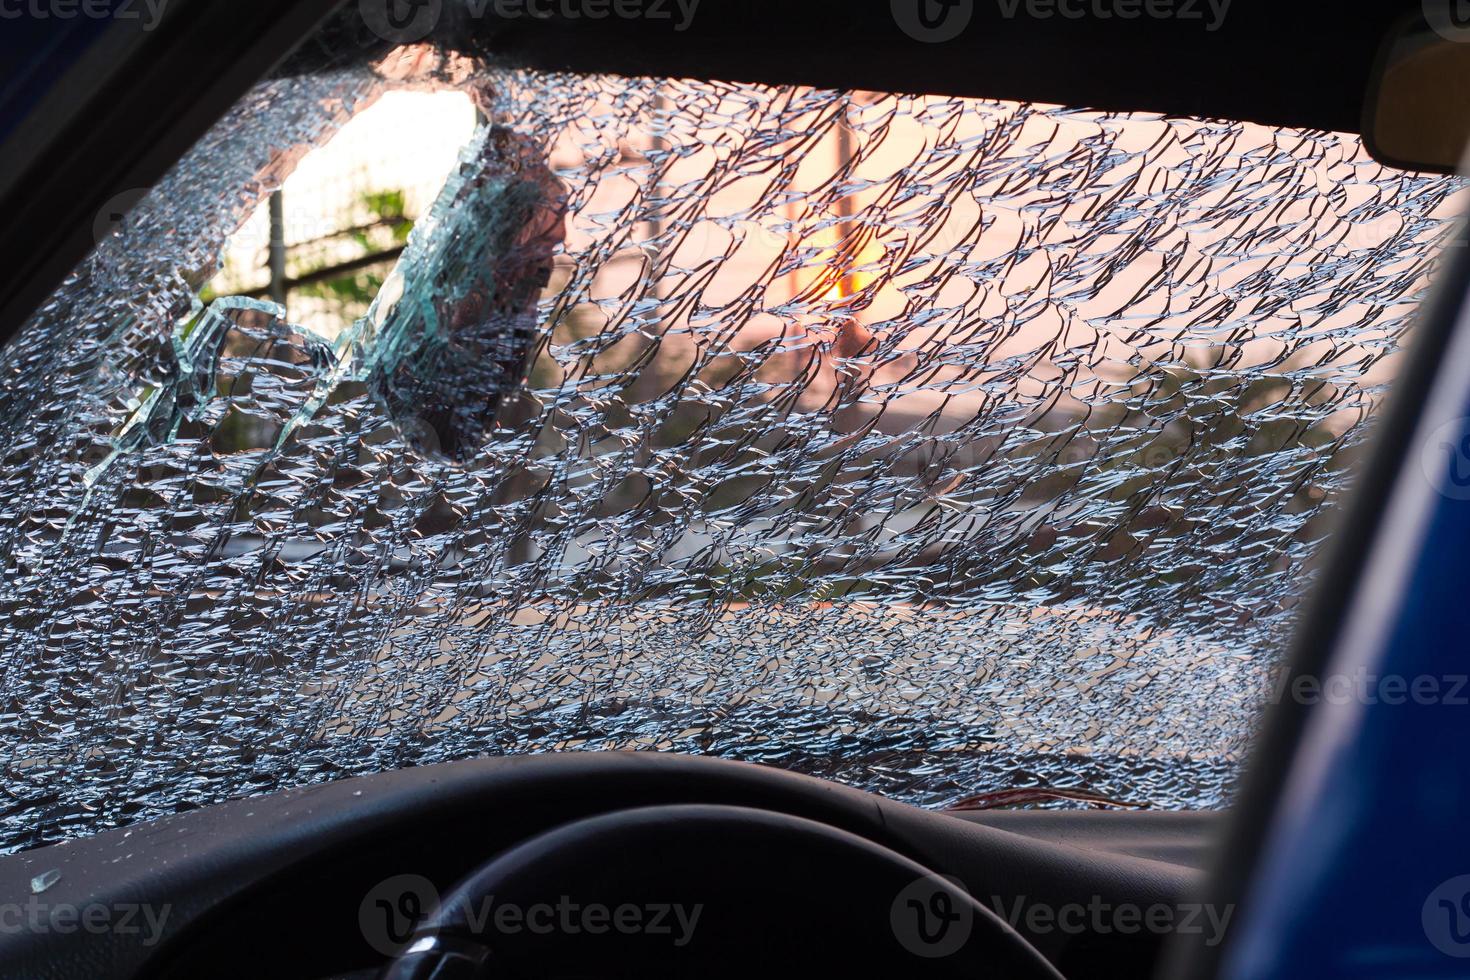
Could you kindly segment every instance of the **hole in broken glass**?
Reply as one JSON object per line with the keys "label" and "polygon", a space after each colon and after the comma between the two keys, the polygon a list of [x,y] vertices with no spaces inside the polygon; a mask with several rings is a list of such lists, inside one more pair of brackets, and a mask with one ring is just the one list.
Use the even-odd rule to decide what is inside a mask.
{"label": "hole in broken glass", "polygon": [[[118,454],[174,440],[182,432],[208,432],[210,446],[253,474],[338,391],[360,386],[373,394],[404,441],[424,456],[465,464],[485,444],[502,402],[527,372],[538,335],[536,302],[550,279],[553,251],[564,236],[565,192],[531,141],[496,125],[477,124],[468,143],[447,168],[432,152],[471,110],[471,99],[457,92],[389,92],[311,156],[233,238],[220,274],[203,291],[198,309],[174,331],[172,372],[134,393],[134,410],[113,435],[114,451],[88,475],[94,482]],[[413,167],[374,161],[374,174],[352,189],[350,207],[329,213],[322,201],[324,181],[352,184],[344,155],[361,150],[364,139],[410,148]],[[415,216],[409,201],[446,168],[449,172],[432,203]],[[316,195],[315,210],[299,211],[288,235],[282,198]],[[298,317],[289,315],[288,296],[304,301]],[[394,176],[417,187],[393,187]]]}

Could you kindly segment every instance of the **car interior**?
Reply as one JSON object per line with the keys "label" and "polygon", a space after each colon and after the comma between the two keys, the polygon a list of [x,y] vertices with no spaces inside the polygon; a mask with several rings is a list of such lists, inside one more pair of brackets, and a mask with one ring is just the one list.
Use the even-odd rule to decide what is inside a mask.
{"label": "car interior", "polygon": [[[1407,388],[1453,311],[1418,311],[1451,219],[1465,134],[1405,121],[1463,62],[1435,61],[1433,25],[1418,0],[1357,10],[1275,0],[1170,5],[1171,16],[1070,16],[1068,5],[920,1],[930,16],[964,16],[964,31],[936,43],[893,3],[702,0],[645,17],[588,16],[580,6],[175,0],[156,30],[77,20],[67,43],[21,65],[1,129],[0,901],[132,910],[106,929],[0,927],[0,977],[691,977],[752,975],[1068,978],[1215,976],[1310,705],[1261,693],[1312,670],[1393,464],[1362,425],[1396,383]],[[407,127],[446,104],[470,138],[413,218],[369,250],[385,273],[337,321],[254,281],[221,287],[227,242],[356,117],[407,102],[395,123],[403,154],[430,152]],[[491,927],[493,909],[542,910],[560,928]],[[324,278],[287,272],[305,298]]]}

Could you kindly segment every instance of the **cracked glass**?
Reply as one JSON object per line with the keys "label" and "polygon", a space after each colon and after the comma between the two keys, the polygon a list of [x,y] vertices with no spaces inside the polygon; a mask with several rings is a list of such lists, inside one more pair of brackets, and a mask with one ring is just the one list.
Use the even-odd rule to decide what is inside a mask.
{"label": "cracked glass", "polygon": [[[379,63],[263,82],[117,224],[0,356],[0,754],[5,760],[0,846],[14,850],[238,796],[386,769],[485,755],[571,749],[659,749],[767,762],[935,807],[987,790],[1057,786],[1170,809],[1224,806],[1331,516],[1348,484],[1455,206],[1459,181],[1385,170],[1346,135],[978,100],[510,70],[425,48],[402,48]],[[231,239],[307,154],[391,90],[465,92],[482,119],[361,310],[337,325],[301,325],[272,301],[209,288]]]}

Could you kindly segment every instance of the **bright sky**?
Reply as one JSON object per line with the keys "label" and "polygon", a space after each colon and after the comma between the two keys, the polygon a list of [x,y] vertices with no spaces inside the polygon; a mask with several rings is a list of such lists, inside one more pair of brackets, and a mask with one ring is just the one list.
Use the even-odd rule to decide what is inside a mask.
{"label": "bright sky", "polygon": [[[340,232],[343,212],[349,212],[365,192],[404,190],[408,214],[417,217],[432,202],[474,127],[474,107],[462,92],[387,92],[374,104],[350,120],[330,142],[306,155],[282,189],[288,246]],[[269,237],[268,207],[262,205],[232,239],[226,254],[224,271],[214,285],[221,294],[265,283]]]}

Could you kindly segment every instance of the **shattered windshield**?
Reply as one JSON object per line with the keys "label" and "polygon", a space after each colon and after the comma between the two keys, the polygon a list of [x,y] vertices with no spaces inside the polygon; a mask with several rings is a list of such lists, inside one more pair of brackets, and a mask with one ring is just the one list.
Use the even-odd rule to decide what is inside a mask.
{"label": "shattered windshield", "polygon": [[[933,806],[986,790],[1054,785],[1175,809],[1224,805],[1330,516],[1348,482],[1455,204],[1456,180],[1385,170],[1346,135],[966,99],[526,72],[405,48],[381,64],[263,82],[121,220],[4,352],[0,379],[0,695],[0,848],[22,848],[234,797],[355,774],[482,755],[570,749],[662,749],[766,762]],[[392,92],[462,92],[478,115],[440,191],[414,213],[377,201],[374,273],[354,273],[332,315],[276,302],[219,274],[232,241],[307,155]]]}

